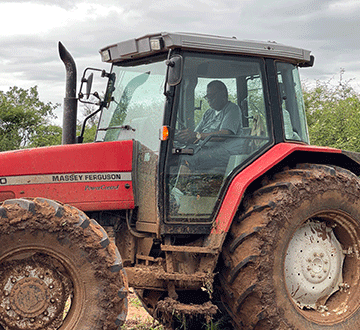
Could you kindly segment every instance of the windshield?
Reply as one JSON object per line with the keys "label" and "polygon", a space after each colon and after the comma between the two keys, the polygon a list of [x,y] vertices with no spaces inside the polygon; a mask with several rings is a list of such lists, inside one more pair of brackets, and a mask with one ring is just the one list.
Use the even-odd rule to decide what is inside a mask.
{"label": "windshield", "polygon": [[108,108],[103,110],[99,124],[96,141],[111,141],[135,139],[153,151],[158,153],[160,144],[159,139],[159,130],[162,124],[165,96],[163,96],[166,66],[163,61],[151,63],[128,67],[113,66],[112,72],[115,77],[112,99]]}

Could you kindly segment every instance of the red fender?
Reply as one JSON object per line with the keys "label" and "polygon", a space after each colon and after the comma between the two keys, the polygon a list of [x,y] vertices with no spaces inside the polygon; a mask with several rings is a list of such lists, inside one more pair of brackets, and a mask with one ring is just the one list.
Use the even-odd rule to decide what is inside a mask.
{"label": "red fender", "polygon": [[233,219],[242,199],[246,189],[251,183],[269,170],[292,153],[296,151],[331,153],[336,153],[341,154],[341,150],[332,148],[312,146],[297,144],[285,143],[281,143],[276,145],[263,155],[256,160],[242,171],[234,178],[229,187],[226,194],[216,218],[211,234],[211,235],[225,233],[223,232],[228,232]]}

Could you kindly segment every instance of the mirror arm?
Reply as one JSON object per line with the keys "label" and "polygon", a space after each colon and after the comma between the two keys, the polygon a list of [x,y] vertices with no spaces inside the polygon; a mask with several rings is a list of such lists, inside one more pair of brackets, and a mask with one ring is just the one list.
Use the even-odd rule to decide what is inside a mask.
{"label": "mirror arm", "polygon": [[167,67],[165,79],[164,89],[164,93],[162,93],[166,96],[169,96],[167,95],[168,91],[168,88],[166,87],[170,86],[168,84],[169,66],[170,58],[172,50],[170,49],[168,53],[168,56],[166,61],[165,62],[165,63]]}
{"label": "mirror arm", "polygon": [[92,117],[102,110],[103,106],[103,104],[101,104],[99,108],[95,111],[87,116],[84,120],[82,126],[81,132],[79,136],[77,136],[77,143],[82,143],[83,141],[84,134],[87,121]]}

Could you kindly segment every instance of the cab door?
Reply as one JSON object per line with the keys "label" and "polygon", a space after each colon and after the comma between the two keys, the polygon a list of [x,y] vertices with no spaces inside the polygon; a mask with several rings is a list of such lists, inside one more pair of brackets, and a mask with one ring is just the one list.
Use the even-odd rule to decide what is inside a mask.
{"label": "cab door", "polygon": [[[173,108],[172,125],[174,132],[167,156],[165,171],[166,213],[165,223],[170,225],[169,230],[172,225],[187,223],[187,231],[206,232],[210,227],[220,201],[223,188],[235,169],[243,165],[262,149],[271,144],[270,123],[267,107],[265,85],[264,62],[260,59],[219,55],[184,53],[184,70],[181,84],[178,88]],[[185,130],[196,132],[200,130],[199,126],[206,116],[212,111],[207,96],[207,86],[216,79],[226,86],[228,98],[227,105],[239,111],[236,121],[232,127],[236,127],[229,135],[219,137],[211,136],[203,140],[197,140],[185,142],[178,139],[179,133]]]}

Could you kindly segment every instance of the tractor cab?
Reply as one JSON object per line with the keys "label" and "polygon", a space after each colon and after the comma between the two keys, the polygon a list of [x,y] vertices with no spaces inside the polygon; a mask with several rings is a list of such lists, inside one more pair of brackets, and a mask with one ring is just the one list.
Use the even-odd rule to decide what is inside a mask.
{"label": "tractor cab", "polygon": [[191,234],[205,234],[210,232],[212,223],[221,203],[222,197],[232,177],[277,143],[286,142],[309,144],[302,93],[298,71],[298,66],[310,66],[313,62],[310,52],[273,43],[244,42],[236,39],[201,35],[160,33],[112,45],[101,50],[102,60],[113,64],[105,97],[106,106],[102,111],[97,133],[96,141],[134,140],[134,158],[133,171],[137,211],[133,226],[138,231],[168,233]]}

